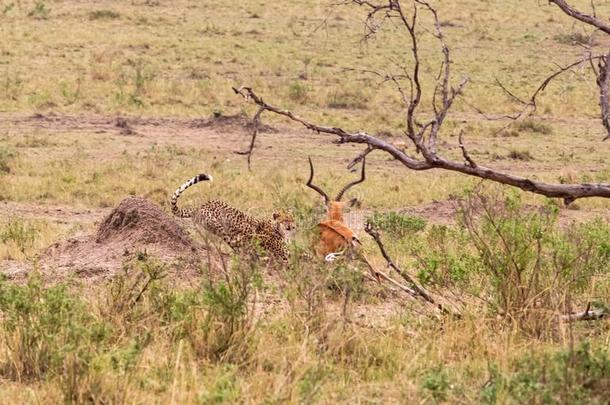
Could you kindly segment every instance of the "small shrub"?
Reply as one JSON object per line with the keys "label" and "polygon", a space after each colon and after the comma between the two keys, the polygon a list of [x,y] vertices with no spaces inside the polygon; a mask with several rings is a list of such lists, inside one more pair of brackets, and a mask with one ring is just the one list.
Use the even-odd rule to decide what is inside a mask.
{"label": "small shrub", "polygon": [[15,3],[13,2],[11,2],[3,8],[2,13],[3,15],[7,15],[15,6]]}
{"label": "small shrub", "polygon": [[320,387],[324,379],[327,375],[323,367],[317,366],[313,366],[306,371],[298,383],[299,398],[301,403],[313,403],[319,397]]}
{"label": "small shrub", "polygon": [[554,36],[554,40],[561,44],[572,45],[588,45],[590,41],[591,36],[587,34],[579,32],[574,32],[570,33],[566,33],[558,34]]}
{"label": "small shrub", "polygon": [[355,264],[350,262],[346,263],[340,260],[335,267],[330,268],[325,285],[332,291],[340,291],[347,299],[352,298],[358,299],[364,291],[363,288],[363,279],[360,272],[355,268],[354,269]]}
{"label": "small shrub", "polygon": [[519,150],[513,149],[508,153],[507,157],[510,159],[524,161],[530,161],[534,159],[530,152],[527,150]]}
{"label": "small shrub", "polygon": [[10,71],[6,71],[3,79],[2,88],[4,95],[7,99],[15,101],[19,100],[24,88],[24,80],[20,77],[18,73],[11,73]]}
{"label": "small shrub", "polygon": [[565,350],[552,353],[532,353],[515,361],[512,367],[514,371],[510,374],[502,374],[495,367],[491,371],[491,377],[481,393],[482,398],[488,403],[495,403],[498,393],[502,392],[517,403],[605,403],[610,389],[610,354],[607,348],[593,348],[586,340],[573,350]]}
{"label": "small shrub", "polygon": [[283,292],[293,311],[297,313],[305,320],[308,330],[317,330],[323,325],[326,318],[326,301],[328,288],[329,284],[328,280],[332,277],[332,270],[323,265],[313,265],[307,262],[305,258],[306,250],[294,245],[291,257],[291,262],[286,274],[286,278],[292,281]]}
{"label": "small shrub", "polygon": [[607,272],[610,229],[600,221],[573,227],[564,231],[556,227],[557,208],[553,203],[540,210],[525,209],[517,193],[507,196],[476,196],[462,205],[463,223],[478,254],[480,265],[478,269],[489,283],[490,290],[487,296],[494,297],[490,304],[491,308],[526,332],[538,336],[553,334],[557,311],[569,307],[567,300],[595,287],[592,283],[593,278]]}
{"label": "small shrub", "polygon": [[383,231],[396,238],[402,238],[411,235],[424,229],[426,225],[426,221],[421,218],[407,215],[392,211],[384,213],[375,212],[372,217],[368,218],[368,220],[374,227]]}
{"label": "small shrub", "polygon": [[548,135],[553,133],[552,127],[542,122],[530,119],[525,119],[527,120],[520,121],[515,125],[515,129],[519,131],[523,131]]}
{"label": "small shrub", "polygon": [[11,165],[10,167],[11,162],[17,155],[15,151],[5,146],[0,146],[0,175],[7,174],[11,172]]}
{"label": "small shrub", "polygon": [[246,359],[250,350],[254,347],[252,343],[254,325],[250,305],[254,290],[261,287],[261,279],[255,264],[235,261],[231,267],[224,270],[223,280],[214,281],[210,279],[203,282],[200,288],[181,292],[172,292],[158,296],[155,302],[156,311],[164,324],[172,327],[172,338],[175,342],[186,338],[197,357],[216,362],[240,362]]}
{"label": "small shrub", "polygon": [[437,367],[433,369],[428,371],[424,377],[422,387],[425,391],[429,392],[436,401],[443,401],[447,399],[447,393],[451,387],[449,377],[446,371],[441,367]]}
{"label": "small shrub", "polygon": [[65,100],[66,105],[70,105],[76,103],[80,99],[81,95],[81,80],[79,79],[73,87],[64,82],[60,83],[60,91],[62,95]]}
{"label": "small shrub", "polygon": [[120,18],[120,14],[117,12],[110,10],[97,10],[89,13],[89,19],[92,20],[107,20],[116,19]]}
{"label": "small shrub", "polygon": [[308,87],[300,82],[296,81],[290,84],[288,90],[288,95],[291,100],[299,103],[303,103],[307,100],[308,96]]}
{"label": "small shrub", "polygon": [[230,365],[223,368],[223,373],[215,379],[214,383],[205,390],[199,397],[199,403],[211,404],[213,403],[217,404],[224,403],[235,403],[240,402],[240,391],[236,376],[237,370],[235,366]]}
{"label": "small shrub", "polygon": [[39,1],[37,2],[36,2],[34,7],[28,14],[29,17],[32,17],[36,19],[41,19],[45,20],[49,18],[50,10],[43,1]]}
{"label": "small shrub", "polygon": [[345,90],[335,91],[331,96],[327,104],[328,108],[339,109],[366,109],[368,100],[366,96],[361,92],[356,92]]}
{"label": "small shrub", "polygon": [[115,316],[127,323],[131,322],[140,316],[146,316],[139,311],[134,309],[147,292],[158,287],[158,281],[165,277],[167,270],[167,266],[163,263],[154,258],[149,256],[146,252],[138,252],[135,262],[125,264],[123,268],[123,273],[115,277],[108,289],[107,302],[105,309],[107,314]]}
{"label": "small shrub", "polygon": [[18,218],[16,219],[11,219],[0,228],[0,242],[4,244],[11,244],[12,246],[16,246],[21,253],[25,253],[28,249],[32,248],[38,236],[40,229],[34,224]]}
{"label": "small shrub", "polygon": [[457,285],[464,286],[480,268],[481,264],[478,257],[466,248],[469,244],[469,237],[463,230],[455,229],[441,225],[432,225],[425,235],[412,243],[409,247],[410,252],[417,260],[419,264],[418,278],[421,283],[425,285],[429,284],[446,287],[451,287]]}
{"label": "small shrub", "polygon": [[118,90],[115,94],[115,99],[117,103],[122,104],[127,102],[137,107],[143,107],[145,104],[145,99],[149,91],[149,86],[155,78],[156,74],[153,68],[149,64],[139,59],[137,60],[128,60],[127,65],[133,69],[133,73],[130,71],[123,71],[116,82]]}
{"label": "small shrub", "polygon": [[229,361],[241,359],[247,353],[252,323],[248,305],[252,294],[255,288],[260,287],[261,279],[255,267],[245,265],[237,262],[229,272],[224,281],[216,284],[209,282],[204,284],[202,291],[202,303],[205,310],[205,316],[199,330],[201,340],[193,340],[195,349],[199,354],[203,354],[209,358],[219,360],[225,358]]}
{"label": "small shrub", "polygon": [[5,377],[18,381],[43,378],[49,372],[55,375],[63,375],[68,372],[73,373],[71,379],[83,375],[93,358],[95,347],[105,339],[109,332],[107,325],[93,317],[83,302],[69,294],[65,286],[60,285],[45,289],[39,277],[33,275],[25,286],[14,285],[4,281],[0,283],[0,311],[2,315],[2,327],[6,354],[0,370]]}

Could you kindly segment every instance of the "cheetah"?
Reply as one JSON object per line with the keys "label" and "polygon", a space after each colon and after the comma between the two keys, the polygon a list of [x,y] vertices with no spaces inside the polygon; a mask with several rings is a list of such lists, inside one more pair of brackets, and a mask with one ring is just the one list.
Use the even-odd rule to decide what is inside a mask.
{"label": "cheetah", "polygon": [[196,208],[179,208],[176,201],[186,189],[202,181],[212,181],[212,176],[205,174],[199,174],[181,185],[173,194],[170,201],[172,212],[175,216],[183,218],[192,218],[195,224],[220,237],[234,250],[239,252],[243,250],[255,252],[258,246],[276,259],[280,259],[284,264],[288,259],[288,252],[287,241],[294,229],[294,219],[291,213],[283,211],[273,213],[272,219],[258,219],[247,214],[221,200],[210,200]]}

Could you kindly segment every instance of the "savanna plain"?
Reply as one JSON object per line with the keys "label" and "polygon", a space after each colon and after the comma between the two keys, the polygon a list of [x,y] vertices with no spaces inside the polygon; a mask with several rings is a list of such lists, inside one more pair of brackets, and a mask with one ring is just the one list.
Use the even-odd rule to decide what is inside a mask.
{"label": "savanna plain", "polygon": [[[363,242],[361,249],[375,267],[392,274],[377,246],[363,228],[368,222],[378,231],[392,260],[435,297],[447,311],[392,286],[368,279],[362,262],[339,259],[329,264],[315,257],[312,247],[325,212],[320,196],[305,186],[309,175],[308,156],[315,163],[316,183],[333,194],[360,174],[345,168],[364,146],[333,144],[334,138],[265,112],[249,169],[245,156],[234,153],[248,148],[256,106],[235,94],[231,87],[250,86],[267,101],[319,124],[374,134],[417,157],[417,152],[404,135],[404,104],[392,81],[372,72],[401,72],[412,67],[409,38],[399,24],[388,24],[376,36],[364,40],[366,8],[327,1],[113,1],[0,0],[0,403],[607,403],[610,399],[610,324],[607,319],[565,323],[565,314],[586,310],[607,311],[610,304],[610,200],[599,198],[578,199],[571,204],[444,170],[411,171],[379,150],[367,155],[366,181],[350,189],[346,199],[358,202],[346,210],[345,220]],[[513,121],[503,118],[524,108],[515,98],[527,99],[548,75],[582,57],[588,48],[607,53],[610,37],[578,23],[545,1],[458,0],[434,2],[451,56],[452,80],[470,79],[445,120],[437,147],[445,156],[462,161],[459,132],[475,162],[503,171],[550,183],[609,183],[609,141],[603,142],[598,89],[588,62],[560,75],[539,94],[536,114]],[[291,211],[297,223],[287,266],[237,255],[216,237],[170,215],[169,196],[180,184],[200,172],[212,174],[214,181],[198,184],[181,196],[181,206],[193,206],[210,198],[221,199],[259,218],[281,209]],[[430,14],[422,11],[419,32],[423,96],[422,115],[432,114],[432,96],[442,55]],[[577,8],[610,18],[608,2],[573,1]],[[134,201],[146,205],[135,229],[129,211]]]}

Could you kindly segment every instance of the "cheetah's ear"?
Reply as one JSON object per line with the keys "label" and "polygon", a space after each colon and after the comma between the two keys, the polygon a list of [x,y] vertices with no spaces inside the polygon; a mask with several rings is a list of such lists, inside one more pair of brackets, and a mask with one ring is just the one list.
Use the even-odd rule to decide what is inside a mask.
{"label": "cheetah's ear", "polygon": [[280,217],[280,213],[278,212],[274,212],[273,215],[273,219],[276,220]]}

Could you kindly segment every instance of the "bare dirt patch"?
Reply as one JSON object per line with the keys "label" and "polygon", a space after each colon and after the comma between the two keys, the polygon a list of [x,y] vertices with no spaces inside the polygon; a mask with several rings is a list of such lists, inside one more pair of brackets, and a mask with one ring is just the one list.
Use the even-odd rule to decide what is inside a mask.
{"label": "bare dirt patch", "polygon": [[[244,150],[249,145],[252,126],[252,119],[244,114],[228,115],[220,115],[190,119],[173,117],[130,117],[95,115],[64,115],[51,112],[45,114],[23,115],[0,113],[0,133],[5,133],[10,136],[20,136],[33,133],[51,137],[63,136],[67,133],[76,134],[83,138],[93,138],[106,135],[122,142],[125,138],[136,139],[130,149],[134,150],[151,142],[161,144],[168,144],[191,148],[202,147],[217,154],[221,152],[228,158],[234,158],[233,151]],[[286,159],[290,159],[289,165],[293,165],[295,160],[302,164],[304,150],[315,151],[314,156],[328,151],[328,136],[316,134],[298,127],[271,126],[262,122],[259,127],[259,132],[268,136],[258,136],[256,155],[261,160],[281,161],[286,165]],[[99,151],[99,157],[107,157],[113,154],[113,149]],[[344,146],[355,150],[357,146]],[[245,162],[245,158],[238,158]]]}
{"label": "bare dirt patch", "polygon": [[[457,198],[451,198],[446,200],[433,202],[415,207],[404,208],[398,211],[404,214],[420,217],[432,224],[441,225],[455,225],[459,218],[461,200]],[[557,222],[560,227],[566,227],[576,223],[588,222],[600,218],[610,223],[610,211],[603,209],[594,209],[582,210],[578,209],[577,203],[567,207],[561,207],[558,212]],[[524,204],[522,208],[524,212],[532,212],[539,211],[544,208],[539,206],[530,204]]]}
{"label": "bare dirt patch", "polygon": [[[456,225],[459,219],[461,199],[457,198],[451,198],[444,200],[436,200],[426,204],[398,209],[399,213],[424,219],[428,224],[451,226]],[[558,225],[563,228],[576,224],[593,221],[599,218],[610,224],[610,211],[600,208],[590,208],[586,210],[579,209],[577,203],[567,207],[561,207],[558,212]],[[373,210],[356,210],[351,212],[344,214],[344,222],[356,232],[362,233],[366,222],[366,218],[373,215]],[[526,212],[532,212],[542,210],[540,206],[529,204],[525,204],[522,209]]]}
{"label": "bare dirt patch", "polygon": [[414,207],[406,208],[399,210],[400,213],[423,218],[430,223],[438,225],[451,225],[456,223],[457,218],[457,214],[459,210],[459,201],[456,199],[448,199],[441,201],[433,201],[430,203]]}
{"label": "bare dirt patch", "polygon": [[0,203],[0,216],[11,218],[12,217],[47,220],[59,223],[71,224],[75,223],[90,224],[100,220],[103,216],[109,212],[109,209],[101,208],[79,208],[67,206],[30,203],[21,203],[8,201],[4,201]]}
{"label": "bare dirt patch", "polygon": [[110,279],[130,261],[142,256],[157,258],[168,265],[169,274],[174,278],[189,280],[198,276],[198,266],[201,250],[183,229],[158,206],[143,197],[128,197],[121,202],[103,221],[94,234],[70,239],[54,244],[41,253],[39,257],[39,266],[44,278],[50,282],[67,280],[71,278],[91,280]]}
{"label": "bare dirt patch", "polygon": [[[191,127],[196,128],[210,128],[218,130],[233,129],[251,131],[254,127],[254,125],[251,118],[242,113],[239,114],[229,115],[216,114],[211,117],[206,119],[196,119],[191,122]],[[270,125],[260,123],[259,126],[259,132],[266,133],[276,133],[279,131]]]}

